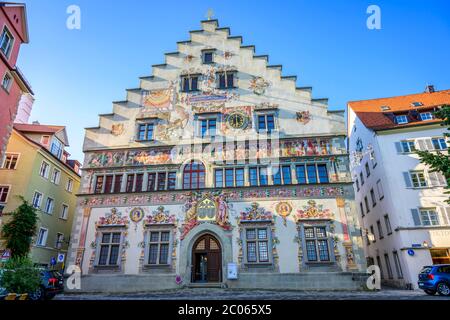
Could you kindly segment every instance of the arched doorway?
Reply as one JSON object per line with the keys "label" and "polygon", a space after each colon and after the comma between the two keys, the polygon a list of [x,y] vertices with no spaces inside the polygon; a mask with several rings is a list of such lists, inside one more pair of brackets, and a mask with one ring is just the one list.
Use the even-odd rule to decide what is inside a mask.
{"label": "arched doorway", "polygon": [[222,253],[220,243],[215,237],[210,234],[204,234],[194,244],[192,251],[192,282],[220,282],[222,278]]}

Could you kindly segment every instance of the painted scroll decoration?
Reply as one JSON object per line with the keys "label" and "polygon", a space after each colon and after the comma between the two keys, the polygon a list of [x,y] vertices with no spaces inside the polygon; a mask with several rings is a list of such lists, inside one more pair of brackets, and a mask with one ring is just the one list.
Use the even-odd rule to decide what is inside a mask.
{"label": "painted scroll decoration", "polygon": [[246,208],[244,212],[241,212],[238,223],[239,222],[245,222],[264,221],[272,221],[273,219],[273,214],[270,212],[259,206],[258,202],[253,202],[250,207]]}
{"label": "painted scroll decoration", "polygon": [[106,213],[104,217],[100,217],[99,220],[95,223],[96,227],[119,226],[126,226],[130,223],[128,217],[122,217],[122,214],[116,208],[112,208],[110,213]]}
{"label": "painted scroll decoration", "polygon": [[249,90],[250,88],[253,92],[254,93],[258,95],[263,95],[268,87],[270,86],[270,82],[261,77],[256,77],[254,76],[250,83]]}
{"label": "painted scroll decoration", "polygon": [[315,200],[310,200],[306,203],[309,205],[303,207],[303,210],[299,209],[297,212],[296,218],[297,220],[304,219],[331,219],[333,218],[333,214],[330,209],[323,209],[323,205],[320,204],[318,205]]}
{"label": "painted scroll decoration", "polygon": [[309,111],[299,111],[301,112],[296,112],[296,118],[297,122],[304,124],[307,124],[311,119],[311,115]]}
{"label": "painted scroll decoration", "polygon": [[176,222],[176,218],[174,214],[170,215],[169,211],[165,210],[164,206],[159,206],[156,210],[152,212],[152,214],[147,216],[145,220],[145,224],[147,225],[166,224],[175,224]]}

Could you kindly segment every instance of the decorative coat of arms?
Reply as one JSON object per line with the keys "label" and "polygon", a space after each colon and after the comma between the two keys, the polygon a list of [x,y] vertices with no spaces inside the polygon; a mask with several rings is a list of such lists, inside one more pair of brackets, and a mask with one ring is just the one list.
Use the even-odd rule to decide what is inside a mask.
{"label": "decorative coat of arms", "polygon": [[152,215],[149,215],[146,217],[145,224],[175,224],[176,220],[175,215],[170,215],[168,210],[165,210],[164,206],[159,206],[156,211],[153,211]]}
{"label": "decorative coat of arms", "polygon": [[115,136],[117,136],[121,135],[124,131],[124,125],[122,124],[113,124],[111,129],[111,133]]}
{"label": "decorative coat of arms", "polygon": [[268,87],[270,86],[270,82],[261,77],[252,77],[254,78],[250,81],[250,85],[249,89],[252,89],[255,94],[259,95],[263,95]]}
{"label": "decorative coat of arms", "polygon": [[273,219],[273,214],[270,212],[261,207],[259,207],[259,203],[253,202],[249,208],[246,208],[244,212],[241,212],[239,220],[242,222],[263,221],[272,221]]}
{"label": "decorative coat of arms", "polygon": [[331,219],[332,217],[332,212],[328,209],[323,209],[323,205],[317,205],[315,200],[308,200],[308,205],[303,207],[303,210],[298,210],[296,218],[298,219],[296,220],[303,219]]}
{"label": "decorative coat of arms", "polygon": [[304,124],[306,124],[311,120],[311,116],[309,111],[301,111],[296,113],[296,118],[297,122]]}
{"label": "decorative coat of arms", "polygon": [[129,215],[131,220],[136,223],[140,222],[143,219],[144,215],[144,210],[141,208],[134,208],[130,211]]}
{"label": "decorative coat of arms", "polygon": [[129,222],[128,218],[126,217],[122,217],[122,215],[116,208],[112,208],[110,213],[106,213],[104,217],[100,217],[98,221],[96,223],[96,227],[115,226],[127,226]]}

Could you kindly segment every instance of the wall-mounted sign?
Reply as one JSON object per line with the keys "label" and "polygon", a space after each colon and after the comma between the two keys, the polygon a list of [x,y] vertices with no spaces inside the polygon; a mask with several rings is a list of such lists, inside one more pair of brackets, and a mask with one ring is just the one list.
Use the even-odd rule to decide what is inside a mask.
{"label": "wall-mounted sign", "polygon": [[238,279],[237,263],[228,263],[227,268],[227,279]]}
{"label": "wall-mounted sign", "polygon": [[414,256],[415,252],[413,249],[408,249],[407,253],[409,254],[407,255]]}

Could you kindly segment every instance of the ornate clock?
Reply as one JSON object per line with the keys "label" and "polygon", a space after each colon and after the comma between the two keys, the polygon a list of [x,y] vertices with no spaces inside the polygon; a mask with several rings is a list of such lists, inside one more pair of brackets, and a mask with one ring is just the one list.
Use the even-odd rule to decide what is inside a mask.
{"label": "ornate clock", "polygon": [[231,128],[236,129],[244,129],[247,127],[249,120],[247,115],[240,112],[233,112],[228,115],[227,119],[227,123]]}

